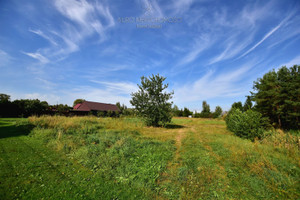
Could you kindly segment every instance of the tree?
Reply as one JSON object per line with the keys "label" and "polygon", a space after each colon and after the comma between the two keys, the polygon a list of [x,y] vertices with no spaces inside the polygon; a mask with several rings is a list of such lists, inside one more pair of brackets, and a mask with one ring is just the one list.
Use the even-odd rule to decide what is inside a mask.
{"label": "tree", "polygon": [[10,95],[4,94],[0,94],[0,102],[6,102],[10,101]]}
{"label": "tree", "polygon": [[243,107],[242,102],[238,101],[240,102],[234,102],[231,107],[231,109],[240,109],[238,110],[243,111]]}
{"label": "tree", "polygon": [[245,111],[250,110],[248,109],[252,109],[253,103],[252,105],[251,97],[249,96],[247,96],[247,98],[244,104],[243,109]]}
{"label": "tree", "polygon": [[76,99],[73,103],[73,107],[78,104],[80,104],[84,102],[86,100],[84,99]]}
{"label": "tree", "polygon": [[188,116],[192,115],[192,113],[188,108],[184,107],[183,113],[183,117],[190,117]]}
{"label": "tree", "polygon": [[254,87],[253,85],[254,92],[251,92],[251,98],[256,102],[255,109],[260,112],[264,116],[269,118],[272,123],[276,126],[280,128],[289,129],[300,129],[300,120],[299,122],[300,113],[300,65],[294,65],[292,68],[282,67],[276,71],[274,70],[267,73],[261,78],[254,82]]}
{"label": "tree", "polygon": [[36,99],[19,99],[21,100],[16,100],[12,103],[16,106],[17,110],[16,114],[17,116],[26,117],[33,115],[38,115],[47,114],[48,109],[49,111],[49,106],[47,102],[45,101],[40,102],[40,100]]}
{"label": "tree", "polygon": [[223,112],[221,107],[220,106],[216,106],[215,111],[213,114],[213,118],[217,118],[221,116],[222,112]]}
{"label": "tree", "polygon": [[181,112],[178,107],[177,105],[174,105],[172,109],[172,112],[173,116],[178,116],[176,117],[180,116],[180,112]]}
{"label": "tree", "polygon": [[[117,102],[116,105],[119,109],[122,113],[122,106],[120,102]],[[124,105],[124,104],[123,103],[123,105]]]}
{"label": "tree", "polygon": [[4,94],[0,94],[0,117],[15,117],[18,115],[14,114],[17,112],[17,108],[16,107],[10,100],[10,95]]}
{"label": "tree", "polygon": [[209,118],[211,115],[209,103],[208,105],[206,101],[203,101],[202,104],[202,110],[200,116],[204,118]]}
{"label": "tree", "polygon": [[136,108],[138,115],[145,119],[146,124],[149,126],[163,126],[167,123],[171,121],[172,117],[171,113],[172,109],[172,102],[169,102],[174,92],[168,93],[163,91],[168,88],[168,84],[163,83],[166,78],[158,74],[147,77],[141,76],[141,86],[138,83],[139,91],[131,94],[132,98],[129,102]]}

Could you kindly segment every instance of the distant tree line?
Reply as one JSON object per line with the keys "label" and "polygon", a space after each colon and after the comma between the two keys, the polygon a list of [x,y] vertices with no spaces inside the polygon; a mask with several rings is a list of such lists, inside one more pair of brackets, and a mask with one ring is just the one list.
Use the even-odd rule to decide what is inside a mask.
{"label": "distant tree line", "polygon": [[[65,104],[50,105],[45,101],[41,101],[37,99],[23,99],[11,101],[10,95],[4,94],[0,94],[0,117],[27,117],[35,115],[35,116],[48,115],[64,115],[68,116],[73,114],[68,112],[73,108]],[[128,108],[123,104],[122,106],[118,101],[116,105],[117,105],[121,112],[116,112],[110,111],[106,112],[98,111],[94,113],[93,111],[88,114],[100,117],[108,117],[131,116],[136,116],[136,111],[132,108]],[[74,106],[86,100],[83,99],[76,99],[73,104]]]}
{"label": "distant tree line", "polygon": [[187,108],[185,106],[184,109],[179,109],[178,106],[174,105],[172,109],[173,116],[180,117],[187,117],[191,116],[197,118],[217,118],[221,116],[223,111],[221,107],[220,106],[216,106],[215,111],[213,112],[210,111],[210,105],[205,101],[203,101],[202,104],[202,111],[199,113],[196,112],[194,113]]}
{"label": "distant tree line", "polygon": [[10,99],[10,95],[4,94],[0,94],[0,117],[28,117],[34,115],[40,116],[41,115],[61,114],[62,115],[69,111],[70,107],[67,105],[60,104],[56,105],[50,105],[45,101],[41,101],[37,99],[23,99],[11,101]]}

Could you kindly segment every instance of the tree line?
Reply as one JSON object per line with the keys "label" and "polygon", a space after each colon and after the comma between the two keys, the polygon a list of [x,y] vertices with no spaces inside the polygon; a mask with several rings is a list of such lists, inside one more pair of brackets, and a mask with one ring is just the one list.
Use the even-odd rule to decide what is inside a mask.
{"label": "tree line", "polygon": [[211,113],[210,106],[206,101],[203,101],[202,104],[202,111],[198,113],[196,111],[195,113],[189,110],[188,108],[184,107],[184,109],[179,109],[177,105],[174,105],[172,109],[172,112],[173,116],[180,117],[187,117],[191,116],[195,118],[217,118],[221,117],[221,116],[223,112],[222,108],[220,106],[216,106],[215,111]]}
{"label": "tree line", "polygon": [[28,117],[34,115],[40,116],[41,115],[63,114],[64,114],[69,111],[71,107],[67,105],[60,104],[56,105],[50,105],[45,101],[41,101],[37,99],[23,99],[11,101],[10,96],[11,95],[4,94],[0,94],[0,117]]}
{"label": "tree line", "polygon": [[251,91],[244,105],[240,102],[234,102],[226,118],[227,128],[238,136],[244,138],[251,139],[252,141],[256,138],[260,139],[263,137],[267,129],[278,128],[286,130],[299,130],[300,126],[299,120],[300,114],[300,65],[295,65],[292,67],[288,68],[284,66],[277,70],[273,70],[265,74],[262,78],[258,78],[257,81],[254,81],[253,91]]}
{"label": "tree line", "polygon": [[250,109],[254,111],[258,112],[269,121],[270,125],[276,128],[287,129],[300,129],[300,123],[299,119],[300,115],[300,65],[295,65],[292,67],[288,68],[284,66],[277,70],[273,70],[265,74],[262,78],[258,78],[257,81],[254,81],[253,89],[243,105],[242,102],[234,102],[231,107],[231,110],[238,109],[242,112],[245,112]]}

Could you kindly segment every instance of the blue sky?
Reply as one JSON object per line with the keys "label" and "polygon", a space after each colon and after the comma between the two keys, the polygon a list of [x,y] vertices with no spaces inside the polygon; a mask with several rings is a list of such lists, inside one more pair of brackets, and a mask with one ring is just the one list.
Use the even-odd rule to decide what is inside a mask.
{"label": "blue sky", "polygon": [[45,100],[52,104],[61,103],[71,105],[76,98],[108,103],[120,102],[129,105],[130,93],[136,91],[141,76],[147,76],[158,73],[166,77],[169,84],[169,90],[174,90],[173,102],[181,108],[185,106],[193,110],[201,110],[202,101],[206,100],[210,105],[212,110],[218,105],[227,110],[234,101],[245,101],[245,96],[252,90],[253,82],[271,69],[286,65],[300,64],[300,1],[285,0],[259,1],[241,1],[175,0],[171,1],[147,0],[126,1],[122,0],[77,1],[73,0],[29,0],[25,1],[13,0],[0,0],[0,93],[10,94],[13,99],[25,98]]}

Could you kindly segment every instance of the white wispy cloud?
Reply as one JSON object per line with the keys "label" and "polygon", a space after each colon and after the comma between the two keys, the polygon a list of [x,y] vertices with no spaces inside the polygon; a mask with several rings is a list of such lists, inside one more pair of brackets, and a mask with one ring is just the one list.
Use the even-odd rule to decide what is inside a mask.
{"label": "white wispy cloud", "polygon": [[177,66],[180,66],[185,65],[192,62],[197,59],[200,54],[205,50],[211,46],[214,42],[214,40],[208,35],[203,35],[197,39],[193,44],[193,45],[187,53],[178,61]]}
{"label": "white wispy cloud", "polygon": [[224,46],[225,44],[225,49],[218,55],[209,60],[209,64],[213,64],[221,61],[224,60],[232,58],[240,53],[241,53],[242,50],[246,48],[247,45],[251,42],[252,38],[251,33],[248,37],[248,39],[246,39],[243,41],[239,41],[238,39],[239,35],[235,35],[232,37],[227,41],[225,41]]}
{"label": "white wispy cloud", "polygon": [[[208,11],[202,9],[200,13],[196,12],[189,12],[188,24],[191,23],[190,26],[196,27],[201,30],[203,37],[202,37],[195,41],[191,47],[185,48],[189,51],[178,61],[177,66],[183,66],[193,62],[203,53],[211,48],[223,48],[222,52],[215,55],[211,54],[211,58],[204,58],[208,60],[208,64],[213,64],[224,60],[229,59],[241,54],[244,49],[250,44],[256,31],[255,27],[258,20],[266,16],[266,11],[271,9],[273,5],[272,3],[268,3],[262,6],[247,6],[242,10],[233,15],[226,7],[219,8],[213,13],[205,13]],[[200,3],[197,1],[176,1],[174,4],[174,8],[180,9],[180,6],[184,11],[184,7],[189,7],[194,3]],[[200,19],[196,16],[205,16]],[[248,53],[253,50],[252,48]],[[194,18],[199,20],[193,20]]]}
{"label": "white wispy cloud", "polygon": [[257,43],[252,47],[249,49],[239,57],[239,58],[243,57],[252,51],[263,42],[269,37],[276,31],[280,28],[282,24],[281,23],[278,25],[269,32]]}
{"label": "white wispy cloud", "polygon": [[259,4],[256,3],[252,4],[246,4],[246,5],[239,15],[239,16],[235,21],[236,24],[240,24],[241,25],[245,24],[250,25],[254,29],[258,21],[263,19],[269,16],[273,16],[272,15],[274,12],[275,5],[275,1],[268,1],[270,2],[266,2]]}
{"label": "white wispy cloud", "polygon": [[138,89],[137,84],[136,84],[129,82],[108,82],[102,81],[92,80],[90,81],[101,85],[103,85],[106,89],[107,91],[111,91],[113,93],[118,94],[122,94],[129,95],[133,92],[137,91]]}
{"label": "white wispy cloud", "polygon": [[241,87],[237,87],[236,83],[241,80],[243,80],[253,65],[249,63],[236,70],[224,73],[216,73],[216,71],[210,70],[203,76],[199,79],[191,83],[182,86],[175,89],[175,102],[185,103],[203,100],[207,100],[213,98],[219,97],[219,98],[240,96],[240,95],[245,93],[245,88]]}
{"label": "white wispy cloud", "polygon": [[35,30],[29,29],[30,32],[34,33],[47,40],[51,43],[55,45],[57,45],[57,44],[54,40],[54,39],[50,37],[45,34],[40,30]]}
{"label": "white wispy cloud", "polygon": [[45,64],[49,62],[49,59],[37,52],[38,53],[34,53],[22,52],[22,53],[31,57],[38,60],[43,64]]}
{"label": "white wispy cloud", "polygon": [[286,23],[286,21],[290,18],[292,14],[289,14],[286,18],[281,21],[278,25],[271,30],[258,42],[244,53],[240,56],[239,55],[238,59],[242,57],[243,57],[251,52],[261,44],[273,34]]}
{"label": "white wispy cloud", "polygon": [[92,2],[84,0],[79,1],[73,0],[54,0],[54,9],[60,13],[65,19],[60,22],[56,29],[50,28],[43,25],[42,24],[38,30],[29,29],[29,31],[40,36],[50,42],[52,44],[44,49],[39,49],[33,53],[25,53],[25,54],[34,58],[45,64],[54,61],[58,61],[64,59],[71,53],[78,51],[82,42],[89,37],[93,35],[98,35],[99,42],[103,41],[107,38],[106,31],[115,25],[114,19],[110,11],[109,7],[97,1],[92,1]]}
{"label": "white wispy cloud", "polygon": [[[94,32],[98,33],[101,37],[104,37],[104,30],[114,25],[114,20],[108,8],[101,4],[97,2],[93,4],[84,0],[80,1],[72,0],[56,0],[55,2],[55,6],[60,13],[70,20],[80,25],[82,29],[86,34],[90,34]],[[101,23],[100,16],[104,17],[104,19]]]}

